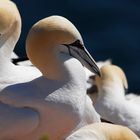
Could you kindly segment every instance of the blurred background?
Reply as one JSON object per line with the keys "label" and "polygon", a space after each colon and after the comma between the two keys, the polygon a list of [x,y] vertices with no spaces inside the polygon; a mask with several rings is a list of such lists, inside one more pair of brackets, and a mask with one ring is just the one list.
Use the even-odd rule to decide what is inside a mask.
{"label": "blurred background", "polygon": [[13,0],[17,5],[21,14],[22,20],[22,33],[19,41],[15,49],[16,53],[20,56],[26,56],[25,49],[25,40],[28,32],[32,25],[39,20],[45,17],[52,15],[60,15],[65,17],[72,21],[81,33],[85,43],[85,45],[89,51],[96,61],[111,59],[113,63],[122,67],[125,72],[128,79],[129,85],[129,92],[140,93],[140,1],[138,0],[82,0],[60,0],[62,1],[54,0]]}

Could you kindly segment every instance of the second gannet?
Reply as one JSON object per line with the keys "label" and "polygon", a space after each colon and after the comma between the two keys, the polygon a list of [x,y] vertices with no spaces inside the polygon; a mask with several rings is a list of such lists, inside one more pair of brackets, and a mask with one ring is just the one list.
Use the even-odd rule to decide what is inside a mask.
{"label": "second gannet", "polygon": [[[103,76],[99,77],[95,76],[95,80],[94,82],[96,83],[98,91],[98,96],[95,100],[94,98],[94,106],[96,110],[101,116],[104,119],[116,124],[120,124],[128,127],[132,130],[139,136],[140,136],[140,114],[139,105],[135,104],[132,102],[128,100],[126,100],[125,95],[125,89],[129,88],[128,87],[127,80],[125,74],[122,69],[117,66],[113,65],[106,65],[101,68],[101,75]],[[91,97],[92,99],[92,94]]]}
{"label": "second gannet", "polygon": [[11,58],[13,54],[13,50],[19,38],[21,31],[21,18],[18,10],[16,6],[12,1],[6,0],[0,0],[0,90],[1,90],[7,86],[12,84],[24,82],[29,81],[35,78],[40,76],[41,74],[38,70],[32,67],[18,66],[14,65],[11,61]]}
{"label": "second gannet", "polygon": [[64,140],[140,140],[137,135],[128,128],[123,126],[119,125],[104,123],[95,123],[93,124],[92,124],[85,126],[78,130],[73,133],[67,138]]}
{"label": "second gannet", "polygon": [[28,140],[38,140],[45,136],[49,138],[49,140],[62,140],[72,132],[81,127],[88,124],[101,121],[99,116],[93,107],[90,98],[86,94],[86,78],[84,69],[82,64],[88,68],[93,72],[100,75],[99,69],[93,59],[88,52],[84,46],[82,38],[80,34],[74,25],[70,21],[63,17],[59,16],[52,16],[41,20],[34,25],[31,29],[29,33],[27,38],[26,45],[27,54],[32,63],[42,72],[43,76],[40,77],[30,82],[14,85],[8,87],[3,90],[0,94],[0,124],[3,124],[0,129],[0,139]]}

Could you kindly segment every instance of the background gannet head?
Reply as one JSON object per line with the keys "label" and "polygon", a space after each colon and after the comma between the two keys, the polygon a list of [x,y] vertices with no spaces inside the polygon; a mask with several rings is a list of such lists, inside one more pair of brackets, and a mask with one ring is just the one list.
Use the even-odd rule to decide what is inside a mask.
{"label": "background gannet head", "polygon": [[138,136],[131,130],[128,128],[121,125],[118,125],[106,123],[96,123],[88,125],[87,125],[81,128],[74,132],[69,136],[65,139],[68,140],[139,140]]}
{"label": "background gannet head", "polygon": [[120,67],[113,65],[103,65],[105,66],[101,67],[100,72],[101,70],[101,77],[95,76],[95,82],[99,91],[101,89],[104,87],[109,87],[111,88],[115,86],[113,85],[117,85],[118,88],[118,86],[122,89],[128,89],[128,86],[127,79],[124,72],[123,71]]}
{"label": "background gannet head", "polygon": [[41,20],[34,25],[31,29],[28,35],[26,43],[26,47],[27,55],[34,65],[40,69],[42,73],[49,68],[51,64],[48,67],[44,62],[43,64],[42,60],[46,61],[51,60],[51,63],[58,65],[56,63],[56,58],[54,53],[54,49],[60,52],[66,53],[76,58],[84,65],[93,72],[99,75],[100,74],[99,69],[93,59],[87,51],[84,46],[82,38],[79,32],[76,28],[70,21],[63,17],[59,16],[51,16],[49,17]]}
{"label": "background gannet head", "polygon": [[[5,45],[5,43],[9,41],[10,39],[9,46],[13,47],[12,48],[13,51],[14,46],[19,38],[21,30],[21,20],[19,12],[16,6],[12,1],[6,0],[0,0],[0,48]],[[14,45],[11,45],[12,44]]]}

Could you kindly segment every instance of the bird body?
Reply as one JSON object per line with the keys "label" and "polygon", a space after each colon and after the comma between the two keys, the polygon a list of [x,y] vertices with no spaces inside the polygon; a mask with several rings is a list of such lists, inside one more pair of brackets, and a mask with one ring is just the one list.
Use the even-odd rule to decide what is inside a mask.
{"label": "bird body", "polygon": [[0,41],[0,91],[7,86],[10,85],[24,82],[29,81],[37,77],[41,76],[41,75],[40,71],[32,67],[18,66],[14,65],[11,61],[11,58],[13,54],[13,50],[19,38],[21,31],[21,20],[19,12],[15,4],[11,1],[0,0]]}
{"label": "bird body", "polygon": [[[78,39],[82,41],[79,33],[72,23],[66,19],[62,17],[58,16],[53,16],[43,19],[34,25],[31,29],[28,35],[26,43],[26,47],[28,56],[32,63],[42,72],[43,76],[35,79],[29,82],[12,85],[5,88],[0,94],[0,102],[5,105],[5,110],[8,105],[9,113],[10,111],[9,107],[15,109],[16,116],[14,121],[14,114],[12,114],[13,118],[12,123],[8,123],[1,128],[0,135],[0,139],[29,140],[38,140],[42,137],[46,135],[50,140],[62,140],[67,136],[73,131],[87,124],[95,122],[100,122],[100,117],[92,106],[92,102],[86,94],[86,78],[84,69],[82,65],[84,61],[90,69],[94,71],[99,75],[99,70],[94,60],[92,60],[87,52],[86,53],[83,46],[79,48],[80,42],[77,42]],[[10,135],[10,130],[8,126],[12,126],[17,119],[18,123],[14,128],[16,129],[21,128],[17,131],[18,135],[13,129],[15,135]],[[40,42],[41,34],[43,34],[44,39]],[[29,115],[26,116],[26,112],[29,111]],[[24,114],[24,116],[20,116],[20,112]],[[11,116],[7,116],[6,119],[10,119]],[[1,135],[1,134],[5,128],[5,133]],[[21,131],[26,127],[26,131]],[[5,120],[3,118],[0,122],[3,121]],[[30,127],[27,126],[31,123]],[[39,42],[38,44],[37,39]]]}
{"label": "bird body", "polygon": [[[101,71],[102,77],[96,77],[94,82],[96,83],[98,90],[98,96],[96,100],[94,100],[94,106],[96,110],[101,116],[104,119],[116,124],[120,124],[128,127],[132,130],[139,136],[140,136],[140,126],[139,128],[140,118],[139,120],[140,115],[139,106],[128,100],[126,100],[125,95],[125,89],[128,89],[127,80],[124,73],[119,67],[113,65],[109,65],[107,66],[103,66],[101,69]],[[91,97],[92,99],[92,94]]]}
{"label": "bird body", "polygon": [[[37,119],[36,121],[33,120],[35,124],[40,124],[36,129],[36,125],[33,126],[35,126],[33,130],[32,129],[33,135],[31,132],[31,138],[29,135],[29,140],[38,140],[40,135],[40,137],[48,133],[50,138],[51,139],[58,140],[60,139],[58,135],[57,134],[65,133],[68,134],[73,130],[69,128],[73,128],[76,129],[86,124],[94,122],[99,121],[99,119],[95,114],[94,110],[90,109],[90,115],[86,117],[86,113],[84,113],[86,105],[87,103],[87,106],[93,108],[92,106],[92,102],[86,102],[85,103],[87,94],[86,96],[85,79],[84,81],[85,74],[82,66],[76,59],[72,58],[63,63],[64,64],[66,68],[64,68],[70,70],[66,72],[67,81],[52,81],[43,77],[38,78],[30,82],[23,84],[19,84],[12,86],[10,86],[4,90],[3,91],[3,95],[1,92],[0,97],[0,101],[5,104],[7,104],[12,107],[16,107],[16,108],[24,111],[24,108],[28,108],[34,115],[30,117],[35,117],[40,118],[41,122]],[[25,134],[23,136],[21,135],[22,138],[28,140],[28,132],[27,134],[25,130]],[[55,127],[54,132],[50,132],[54,135],[52,136],[49,131],[52,131],[52,122],[54,123]],[[27,123],[25,118],[25,122],[23,117],[21,121],[22,122],[20,127],[22,127],[22,124]],[[50,115],[51,117],[51,126],[49,125]],[[31,131],[30,127],[25,129]],[[16,117],[14,122],[13,120],[13,124],[16,120]],[[23,116],[26,118],[28,116]],[[38,127],[41,126],[41,129]],[[32,136],[35,135],[35,138]],[[70,66],[74,65],[74,67]],[[47,116],[49,116],[48,120]],[[12,138],[15,139],[15,137]],[[17,139],[20,140],[20,138]],[[9,118],[10,120],[10,115]]]}

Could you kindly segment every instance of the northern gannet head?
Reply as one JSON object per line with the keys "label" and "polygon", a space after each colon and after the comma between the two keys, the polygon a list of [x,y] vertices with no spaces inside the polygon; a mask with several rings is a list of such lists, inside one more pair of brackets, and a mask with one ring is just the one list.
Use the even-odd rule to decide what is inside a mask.
{"label": "northern gannet head", "polygon": [[[12,1],[6,0],[0,0],[0,48],[4,46],[5,46],[4,49],[5,51],[9,49],[11,50],[9,51],[13,50],[15,45],[19,38],[21,30],[21,20],[19,12],[16,6]],[[8,44],[7,47],[5,44],[7,43]],[[9,56],[9,53],[8,54]]]}
{"label": "northern gannet head", "polygon": [[[84,65],[93,72],[99,75],[100,75],[100,73],[99,69],[94,60],[90,55],[84,46],[82,38],[79,32],[76,28],[70,21],[63,17],[59,16],[51,16],[42,20],[41,20],[34,25],[31,29],[29,33],[27,38],[26,45],[27,55],[34,65],[40,69],[43,74],[41,67],[43,67],[47,70],[48,68],[38,58],[40,58],[46,60],[50,57],[52,62],[53,58],[51,57],[55,55],[51,55],[54,53],[54,48],[55,48],[61,52],[66,53],[76,58]],[[55,65],[55,61],[53,61],[54,63]]]}
{"label": "northern gannet head", "polygon": [[95,123],[93,124],[87,125],[81,128],[74,132],[69,136],[65,139],[68,140],[139,140],[138,136],[131,130],[130,129],[126,127],[121,125],[117,125],[108,123]]}
{"label": "northern gannet head", "polygon": [[120,67],[113,65],[106,65],[102,67],[101,66],[100,72],[101,70],[101,77],[95,76],[95,83],[97,86],[98,90],[103,89],[105,87],[112,88],[113,91],[114,84],[115,86],[116,84],[118,88],[118,86],[122,89],[128,89],[128,86],[127,79],[124,72],[123,71]]}

